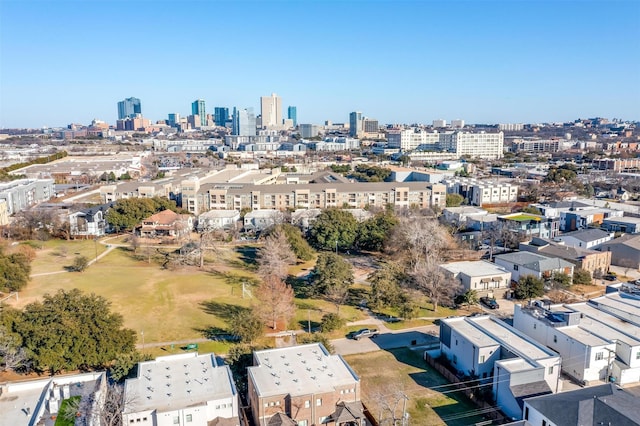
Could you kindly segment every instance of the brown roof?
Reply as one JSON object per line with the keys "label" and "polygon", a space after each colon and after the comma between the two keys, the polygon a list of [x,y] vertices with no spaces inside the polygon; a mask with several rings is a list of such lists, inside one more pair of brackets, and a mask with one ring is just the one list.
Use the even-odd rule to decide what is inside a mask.
{"label": "brown roof", "polygon": [[146,222],[152,222],[160,224],[169,225],[173,223],[178,219],[180,215],[170,210],[165,210],[155,214],[144,220]]}

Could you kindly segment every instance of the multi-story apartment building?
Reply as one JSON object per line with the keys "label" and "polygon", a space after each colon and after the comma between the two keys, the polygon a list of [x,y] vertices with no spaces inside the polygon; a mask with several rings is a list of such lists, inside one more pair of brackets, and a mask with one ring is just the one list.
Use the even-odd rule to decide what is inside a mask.
{"label": "multi-story apartment building", "polygon": [[451,152],[455,152],[458,157],[469,156],[473,158],[490,159],[498,159],[503,157],[504,146],[504,136],[502,132],[494,133],[487,133],[483,132],[477,133],[458,131],[448,132],[440,133],[438,143],[441,150]]}
{"label": "multi-story apartment building", "polygon": [[501,131],[520,131],[524,129],[524,124],[520,123],[504,123],[498,125],[498,129]]}
{"label": "multi-story apartment building", "polygon": [[508,229],[525,237],[530,238],[536,237],[545,238],[552,238],[559,234],[559,222],[557,218],[552,218],[536,215],[518,212],[513,214],[501,215],[497,217],[498,222]]}
{"label": "multi-story apartment building", "polygon": [[557,139],[546,140],[538,139],[521,139],[519,140],[513,140],[511,147],[511,151],[516,153],[523,152],[535,153],[538,152],[557,152],[561,149],[562,145],[561,140]]}
{"label": "multi-story apartment building", "polygon": [[341,137],[335,137],[333,138],[326,138],[322,141],[314,142],[305,142],[307,146],[310,150],[317,151],[340,151],[351,150],[360,148],[360,139]]}
{"label": "multi-story apartment building", "polygon": [[519,187],[517,185],[507,182],[484,180],[479,180],[471,178],[465,178],[456,177],[452,178],[447,178],[442,181],[447,187],[447,192],[461,195],[467,200],[469,204],[480,206],[487,204],[495,204],[508,203],[517,201]]}
{"label": "multi-story apartment building", "polygon": [[[254,366],[248,368],[248,398],[255,426],[263,426],[273,424],[307,426],[326,424],[330,422],[337,424],[345,424],[370,425],[363,414],[364,408],[361,401],[360,379],[340,355],[331,355],[320,342],[306,345],[254,351]],[[345,407],[351,414],[350,422],[338,423],[337,419]],[[273,418],[286,420],[279,423],[271,422]]]}
{"label": "multi-story apartment building", "polygon": [[433,149],[437,149],[439,138],[439,133],[435,131],[429,132],[423,129],[417,128],[411,128],[409,129],[397,129],[389,130],[387,134],[387,146],[390,148],[397,148],[403,151],[409,151],[418,149],[420,147],[425,150],[429,147]]}
{"label": "multi-story apartment building", "polygon": [[615,172],[628,171],[636,171],[640,170],[640,159],[636,158],[632,158],[628,159],[597,159],[593,161],[593,167],[599,170],[610,170]]}
{"label": "multi-story apartment building", "polygon": [[262,185],[207,184],[197,189],[183,185],[182,202],[183,207],[196,214],[215,209],[230,210],[239,210],[246,208],[253,210],[263,209],[282,210],[304,208],[324,208],[335,207],[364,208],[370,206],[383,207],[389,205],[399,208],[414,206],[420,208],[444,208],[446,204],[446,191],[444,185],[419,182],[381,182],[379,183],[333,183]]}
{"label": "multi-story apartment building", "polygon": [[225,425],[240,425],[238,393],[236,389],[230,368],[217,359],[215,354],[198,355],[196,352],[160,357],[153,360],[138,363],[138,377],[126,380],[122,421],[124,425],[133,424],[143,426],[205,426],[213,424],[220,424],[221,419]]}
{"label": "multi-story apartment building", "polygon": [[507,416],[518,419],[522,412],[521,402],[523,398],[559,392],[560,359],[557,353],[536,342],[532,342],[529,337],[510,326],[505,321],[487,315],[474,317],[461,317],[442,319],[440,327],[440,351],[453,366],[464,374],[492,384],[492,390],[496,403]]}
{"label": "multi-story apartment building", "polygon": [[49,200],[54,194],[54,179],[21,179],[5,183],[0,183],[0,200],[6,201],[6,210],[8,215],[12,215],[28,208],[36,204]]}

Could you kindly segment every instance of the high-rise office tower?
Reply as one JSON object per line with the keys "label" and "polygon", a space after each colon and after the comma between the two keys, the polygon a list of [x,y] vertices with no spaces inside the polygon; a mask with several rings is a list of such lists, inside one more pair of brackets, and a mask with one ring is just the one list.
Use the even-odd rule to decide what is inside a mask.
{"label": "high-rise office tower", "polygon": [[293,121],[293,126],[296,127],[297,125],[297,107],[295,106],[289,106],[288,109],[288,119],[294,120]]}
{"label": "high-rise office tower", "polygon": [[282,99],[273,93],[269,96],[261,97],[261,116],[262,122],[261,126],[264,128],[276,128],[282,126]]}
{"label": "high-rise office tower", "polygon": [[224,127],[229,117],[229,109],[225,107],[215,107],[214,110],[214,120],[216,125],[219,126]]}
{"label": "high-rise office tower", "polygon": [[349,118],[350,118],[349,123],[350,121],[349,135],[352,137],[356,137],[362,133],[362,124],[363,122],[362,113],[358,111],[354,112],[351,112]]}
{"label": "high-rise office tower", "polygon": [[180,114],[178,113],[169,113],[168,116],[168,125],[171,127],[177,127],[180,123]]}
{"label": "high-rise office tower", "polygon": [[232,134],[240,136],[256,136],[256,118],[252,108],[248,108],[240,110],[234,107],[233,111],[232,126]]}
{"label": "high-rise office tower", "polygon": [[204,128],[207,124],[205,105],[205,101],[201,99],[192,102],[192,115],[199,117],[199,126]]}
{"label": "high-rise office tower", "polygon": [[119,102],[118,103],[118,119],[120,120],[128,118],[134,118],[138,115],[141,115],[141,103],[139,98],[131,97]]}

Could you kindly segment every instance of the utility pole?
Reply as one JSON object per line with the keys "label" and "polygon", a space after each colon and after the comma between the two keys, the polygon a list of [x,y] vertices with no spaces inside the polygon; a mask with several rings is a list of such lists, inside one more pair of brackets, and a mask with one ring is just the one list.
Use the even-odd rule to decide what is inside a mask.
{"label": "utility pole", "polygon": [[311,333],[310,316],[310,309],[307,309],[308,313],[308,332]]}
{"label": "utility pole", "polygon": [[336,254],[338,254],[338,241],[336,238],[335,244]]}

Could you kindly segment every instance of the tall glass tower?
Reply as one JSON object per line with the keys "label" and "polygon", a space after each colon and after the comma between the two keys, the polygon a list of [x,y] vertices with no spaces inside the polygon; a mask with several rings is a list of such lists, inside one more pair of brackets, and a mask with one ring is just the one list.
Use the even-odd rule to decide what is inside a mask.
{"label": "tall glass tower", "polygon": [[362,131],[362,125],[363,121],[362,117],[362,113],[358,111],[350,113],[350,124],[349,135],[352,137],[357,137]]}
{"label": "tall glass tower", "polygon": [[135,118],[136,116],[141,114],[141,103],[139,98],[131,97],[119,102],[118,103],[118,119],[120,120],[128,118]]}
{"label": "tall glass tower", "polygon": [[288,119],[294,120],[293,121],[293,126],[296,127],[297,125],[297,107],[295,106],[289,106],[288,109]]}
{"label": "tall glass tower", "polygon": [[205,101],[201,99],[195,100],[197,101],[192,102],[192,115],[198,115],[199,117],[199,122],[201,127],[203,127],[207,125],[207,120],[205,106]]}
{"label": "tall glass tower", "polygon": [[233,111],[232,134],[242,136],[256,136],[256,118],[252,108],[248,108],[240,110],[234,107]]}
{"label": "tall glass tower", "polygon": [[229,109],[225,107],[215,107],[214,110],[214,116],[215,124],[218,126],[224,127],[229,117]]}

